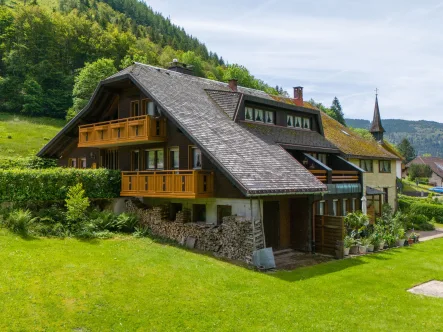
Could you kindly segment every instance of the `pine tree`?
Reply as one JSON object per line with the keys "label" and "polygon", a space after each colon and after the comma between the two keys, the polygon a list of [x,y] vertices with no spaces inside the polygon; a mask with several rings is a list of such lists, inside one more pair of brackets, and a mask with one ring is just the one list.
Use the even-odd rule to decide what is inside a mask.
{"label": "pine tree", "polygon": [[334,119],[336,120],[345,126],[346,126],[346,123],[344,117],[344,113],[343,113],[341,105],[337,97],[334,97],[334,99],[330,108],[333,113],[335,114]]}
{"label": "pine tree", "polygon": [[415,150],[407,138],[403,138],[403,139],[397,146],[397,148],[401,154],[402,154],[405,159],[406,163],[410,162],[411,161],[416,158],[417,155]]}

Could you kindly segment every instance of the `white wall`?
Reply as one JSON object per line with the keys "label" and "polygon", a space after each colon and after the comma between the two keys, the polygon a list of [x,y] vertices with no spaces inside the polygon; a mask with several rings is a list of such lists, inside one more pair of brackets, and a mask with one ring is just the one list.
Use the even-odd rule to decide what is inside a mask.
{"label": "white wall", "polygon": [[397,178],[401,179],[402,177],[402,162],[401,160],[397,160],[396,163],[396,174]]}

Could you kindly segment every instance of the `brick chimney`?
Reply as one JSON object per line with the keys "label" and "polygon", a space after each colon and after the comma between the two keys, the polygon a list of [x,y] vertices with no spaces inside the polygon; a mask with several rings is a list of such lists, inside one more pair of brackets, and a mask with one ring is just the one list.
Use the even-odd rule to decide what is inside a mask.
{"label": "brick chimney", "polygon": [[299,86],[295,87],[294,88],[294,101],[296,106],[303,106],[303,87]]}
{"label": "brick chimney", "polygon": [[233,92],[237,92],[237,86],[238,80],[236,79],[230,79],[228,83],[228,84],[230,88]]}

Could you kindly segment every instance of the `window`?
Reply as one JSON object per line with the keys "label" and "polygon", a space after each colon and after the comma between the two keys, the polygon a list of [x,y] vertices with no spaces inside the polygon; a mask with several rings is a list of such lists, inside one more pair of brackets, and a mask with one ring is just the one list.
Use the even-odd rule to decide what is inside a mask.
{"label": "window", "polygon": [[68,167],[72,168],[76,168],[77,166],[77,160],[74,158],[69,158],[68,161]]}
{"label": "window", "polygon": [[273,124],[275,123],[274,121],[275,115],[274,117],[274,112],[272,111],[265,111],[265,122],[269,124]]}
{"label": "window", "polygon": [[79,158],[78,161],[79,168],[85,168],[83,169],[87,168],[87,164],[86,157],[82,157],[84,158]]}
{"label": "window", "polygon": [[144,153],[144,161],[145,169],[148,170],[164,169],[164,153],[163,149],[153,149],[151,150],[145,150]]}
{"label": "window", "polygon": [[138,116],[140,115],[139,102],[138,100],[134,101],[131,101],[130,112],[130,116],[133,117]]}
{"label": "window", "polygon": [[143,101],[142,99],[142,115],[146,115],[145,114],[152,116],[156,116],[159,114],[158,111],[157,107],[155,106],[154,102],[148,99],[144,99]]}
{"label": "window", "polygon": [[341,213],[345,216],[347,215],[348,209],[348,201],[347,199],[343,199],[342,202],[342,209],[343,213]]}
{"label": "window", "polygon": [[253,108],[247,107],[245,109],[245,119],[251,121],[253,120]]}
{"label": "window", "polygon": [[170,149],[169,162],[169,168],[172,169],[178,169],[180,168],[179,163],[179,148],[177,147]]}
{"label": "window", "polygon": [[311,118],[303,118],[303,128],[305,129],[309,129],[311,128],[310,119]]}
{"label": "window", "polygon": [[195,169],[201,169],[202,167],[202,159],[201,150],[197,148],[193,147],[191,150],[192,154],[192,168]]}
{"label": "window", "polygon": [[259,122],[263,122],[264,119],[263,114],[263,110],[258,109],[254,109],[254,120]]}
{"label": "window", "polygon": [[131,151],[131,170],[134,171],[139,171],[140,169],[140,155],[139,150],[135,150]]}
{"label": "window", "polygon": [[383,188],[384,196],[384,203],[386,203],[387,204],[389,200],[388,198],[389,188]]}
{"label": "window", "polygon": [[223,218],[232,215],[232,206],[228,205],[217,205],[217,224],[221,224],[223,222]]}
{"label": "window", "polygon": [[367,172],[373,172],[373,160],[365,159],[361,159],[360,162],[360,168]]}
{"label": "window", "polygon": [[301,128],[302,126],[302,118],[300,117],[295,117],[294,120],[294,127],[296,127]]}
{"label": "window", "polygon": [[206,222],[206,205],[202,204],[193,204],[193,222]]}
{"label": "window", "polygon": [[380,160],[379,163],[379,172],[382,173],[391,173],[391,161],[387,160]]}
{"label": "window", "polygon": [[287,115],[287,126],[289,127],[293,127],[294,125],[294,120],[293,116],[289,115]]}
{"label": "window", "polygon": [[101,163],[100,161],[101,167],[103,167],[108,169],[112,169],[116,170],[119,169],[118,162],[118,150],[116,149],[112,149],[110,150],[105,150],[103,154],[101,156]]}
{"label": "window", "polygon": [[317,160],[318,160],[325,165],[327,165],[327,155],[325,154],[318,154],[317,156]]}
{"label": "window", "polygon": [[338,216],[338,201],[339,200],[335,199],[333,201],[332,207],[333,205],[333,216]]}
{"label": "window", "polygon": [[320,201],[318,204],[318,206],[317,211],[318,215],[325,215],[326,213],[326,208],[325,210],[326,204],[326,202],[324,201]]}

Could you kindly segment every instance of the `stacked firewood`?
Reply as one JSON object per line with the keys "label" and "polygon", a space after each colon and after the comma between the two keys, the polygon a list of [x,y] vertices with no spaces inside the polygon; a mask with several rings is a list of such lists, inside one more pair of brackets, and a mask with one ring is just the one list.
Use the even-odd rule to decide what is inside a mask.
{"label": "stacked firewood", "polygon": [[176,214],[176,219],[175,221],[179,223],[187,223],[191,221],[191,213],[190,209],[183,209],[182,211],[178,211]]}
{"label": "stacked firewood", "polygon": [[[190,211],[183,211],[177,213],[177,220],[173,222],[167,222],[168,214],[165,206],[155,207],[151,209],[147,209],[132,201],[127,201],[127,211],[135,214],[139,217],[140,223],[148,226],[153,234],[162,237],[170,239],[182,244],[193,243],[194,248],[212,252],[216,255],[235,260],[242,260],[250,262],[251,257],[253,250],[263,247],[263,238],[261,224],[260,220],[256,221],[253,228],[251,221],[247,220],[243,217],[233,216],[224,217],[222,225],[217,226],[212,224],[183,222],[190,219]],[[196,241],[186,241],[190,238]]]}

